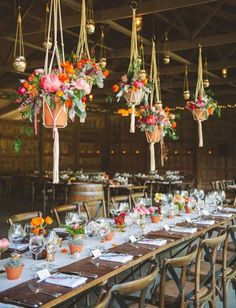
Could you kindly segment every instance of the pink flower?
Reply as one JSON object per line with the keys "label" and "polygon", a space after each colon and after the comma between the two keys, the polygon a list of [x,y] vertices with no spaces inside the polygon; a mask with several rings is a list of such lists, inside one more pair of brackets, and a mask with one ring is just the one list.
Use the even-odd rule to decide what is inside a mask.
{"label": "pink flower", "polygon": [[53,93],[57,92],[62,85],[58,77],[58,75],[52,74],[46,74],[48,75],[43,75],[41,78],[41,88],[48,91]]}
{"label": "pink flower", "polygon": [[137,80],[133,82],[133,86],[140,89],[141,88],[144,86],[143,82]]}
{"label": "pink flower", "polygon": [[35,69],[34,72],[36,75],[41,74],[45,73],[44,72],[44,70],[42,69]]}
{"label": "pink flower", "polygon": [[153,115],[149,115],[151,116],[147,117],[146,122],[148,125],[155,125],[157,122],[157,118]]}
{"label": "pink flower", "polygon": [[155,209],[152,207],[149,208],[149,213],[151,214],[155,213]]}
{"label": "pink flower", "polygon": [[24,87],[20,87],[18,90],[18,92],[20,95],[24,95],[26,93],[26,89]]}
{"label": "pink flower", "polygon": [[3,249],[7,249],[9,245],[9,241],[5,238],[1,238],[3,239],[0,239],[0,250]]}
{"label": "pink flower", "polygon": [[84,90],[84,95],[86,95],[90,94],[91,90],[91,88],[89,84],[87,83],[85,79],[81,78],[80,78],[76,80],[74,84],[74,87],[79,90]]}
{"label": "pink flower", "polygon": [[196,102],[196,106],[199,108],[205,107],[205,102],[202,100],[198,99]]}

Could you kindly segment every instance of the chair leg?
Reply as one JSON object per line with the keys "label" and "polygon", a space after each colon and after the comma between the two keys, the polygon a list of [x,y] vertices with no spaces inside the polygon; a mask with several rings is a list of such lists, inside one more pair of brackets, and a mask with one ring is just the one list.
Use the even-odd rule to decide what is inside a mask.
{"label": "chair leg", "polygon": [[211,300],[210,298],[209,303],[210,308],[216,308],[215,302],[214,302],[212,298]]}

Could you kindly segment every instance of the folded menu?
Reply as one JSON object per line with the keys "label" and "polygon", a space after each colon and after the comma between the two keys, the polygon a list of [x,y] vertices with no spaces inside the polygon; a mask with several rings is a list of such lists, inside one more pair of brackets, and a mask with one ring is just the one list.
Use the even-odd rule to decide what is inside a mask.
{"label": "folded menu", "polygon": [[28,248],[29,244],[27,243],[18,244],[10,243],[8,248],[11,249],[15,249],[19,251],[24,250]]}
{"label": "folded menu", "polygon": [[215,220],[197,220],[192,222],[195,224],[204,225],[211,225],[215,224]]}
{"label": "folded menu", "polygon": [[112,253],[107,253],[102,255],[102,256],[99,257],[100,260],[110,261],[120,263],[125,263],[133,259],[133,256],[131,255],[119,253],[114,253],[110,252]]}
{"label": "folded menu", "polygon": [[197,228],[180,227],[179,227],[173,227],[175,228],[171,228],[171,232],[176,232],[185,233],[189,233],[191,234],[197,232]]}
{"label": "folded menu", "polygon": [[224,211],[229,212],[236,213],[236,208],[224,207],[226,208],[223,208]]}
{"label": "folded menu", "polygon": [[68,233],[64,227],[56,227],[58,228],[54,228],[53,230],[58,233]]}
{"label": "folded menu", "polygon": [[57,273],[49,277],[44,281],[51,284],[53,284],[63,286],[71,288],[74,288],[86,282],[87,278],[73,275],[65,274],[61,273]]}
{"label": "folded menu", "polygon": [[153,239],[145,238],[141,240],[136,243],[140,244],[138,243],[142,244],[146,244],[156,246],[161,246],[165,244],[166,244],[167,240],[161,239]]}

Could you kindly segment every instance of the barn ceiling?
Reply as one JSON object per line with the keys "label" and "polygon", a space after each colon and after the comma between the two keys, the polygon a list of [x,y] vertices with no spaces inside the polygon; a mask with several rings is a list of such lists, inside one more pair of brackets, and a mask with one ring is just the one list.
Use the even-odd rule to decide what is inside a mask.
{"label": "barn ceiling", "polygon": [[[148,70],[151,56],[151,40],[154,36],[158,44],[158,61],[160,72],[163,103],[184,105],[182,97],[184,69],[186,63],[189,67],[189,81],[190,87],[193,91],[196,85],[197,73],[198,45],[203,45],[203,58],[207,57],[208,67],[208,77],[213,91],[221,104],[235,103],[236,87],[236,0],[143,0],[138,2],[137,14],[143,16],[143,27],[140,33],[144,45],[146,69]],[[34,0],[8,1],[0,0],[0,45],[0,90],[16,89],[18,85],[18,79],[23,78],[35,68],[43,67],[45,51],[42,45],[44,38],[46,0]],[[105,42],[108,62],[107,67],[111,72],[104,89],[94,89],[94,100],[93,105],[99,108],[109,108],[105,100],[107,94],[111,93],[111,86],[119,79],[120,75],[126,72],[129,61],[131,26],[131,16],[130,1],[124,0],[93,0],[96,29],[95,34],[89,36],[89,45],[99,54],[100,29],[103,24],[105,31]],[[61,0],[65,47],[67,55],[77,47],[80,20],[81,0]],[[19,74],[14,71],[12,64],[17,14],[20,3],[23,20],[23,31],[27,68],[25,74]],[[0,100],[0,117],[15,119],[19,116],[14,110],[18,107],[10,101]],[[171,62],[167,65],[163,64],[164,32],[168,32]],[[223,78],[221,72],[222,67],[228,68],[228,78]]]}

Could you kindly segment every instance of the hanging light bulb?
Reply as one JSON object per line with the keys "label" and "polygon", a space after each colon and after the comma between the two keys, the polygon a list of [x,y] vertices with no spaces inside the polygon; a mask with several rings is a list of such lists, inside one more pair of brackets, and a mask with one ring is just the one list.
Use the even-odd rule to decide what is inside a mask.
{"label": "hanging light bulb", "polygon": [[136,16],[135,20],[136,24],[136,28],[137,32],[140,32],[142,30],[142,26],[143,20],[142,16]]}
{"label": "hanging light bulb", "polygon": [[228,68],[222,68],[222,74],[223,78],[227,78],[228,74]]}
{"label": "hanging light bulb", "polygon": [[106,57],[106,53],[104,39],[105,35],[104,34],[104,28],[105,27],[101,26],[101,30],[100,47],[100,58],[99,63],[102,69],[106,69],[105,68],[107,64]]}
{"label": "hanging light bulb", "polygon": [[20,6],[19,8],[19,12],[17,20],[16,36],[15,41],[14,52],[13,65],[14,69],[18,72],[24,72],[26,68],[26,60],[24,54],[24,46],[22,28],[22,20],[20,10]]}
{"label": "hanging light bulb", "polygon": [[92,102],[93,100],[93,94],[89,94],[89,101]]}
{"label": "hanging light bulb", "polygon": [[93,34],[95,31],[95,25],[93,9],[93,4],[92,0],[88,0],[87,3],[87,16],[86,29],[88,34]]}
{"label": "hanging light bulb", "polygon": [[188,80],[188,67],[186,64],[185,69],[184,83],[183,90],[183,97],[186,101],[187,100],[190,98],[190,94]]}
{"label": "hanging light bulb", "polygon": [[169,48],[168,38],[168,34],[169,33],[165,32],[165,36],[164,47],[164,55],[163,60],[164,64],[168,64],[170,63]]}
{"label": "hanging light bulb", "polygon": [[207,58],[205,58],[204,66],[205,74],[205,78],[203,82],[203,84],[204,88],[208,88],[210,84],[209,82],[208,75],[208,69]]}
{"label": "hanging light bulb", "polygon": [[50,50],[52,47],[52,38],[50,37],[48,37],[48,29],[49,15],[50,11],[48,3],[46,5],[46,12],[45,23],[44,40],[42,46],[43,44],[43,48],[48,49]]}

